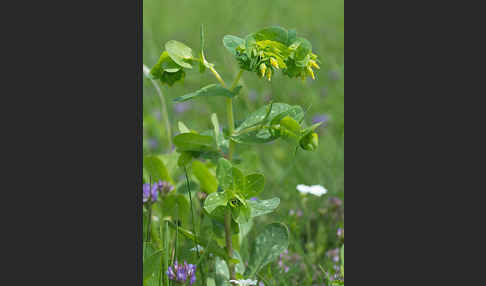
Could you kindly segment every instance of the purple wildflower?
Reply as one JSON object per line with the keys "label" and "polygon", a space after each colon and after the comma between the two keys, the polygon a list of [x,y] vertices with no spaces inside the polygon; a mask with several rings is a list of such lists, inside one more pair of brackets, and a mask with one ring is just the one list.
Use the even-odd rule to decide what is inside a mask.
{"label": "purple wildflower", "polygon": [[190,109],[191,108],[190,103],[185,102],[181,102],[174,105],[175,112],[176,111],[178,113],[182,113]]}
{"label": "purple wildflower", "polygon": [[159,182],[152,184],[144,184],[143,187],[143,203],[151,202],[152,203],[157,201],[159,194],[166,194],[173,190],[175,188],[167,182],[163,181],[159,181]]}
{"label": "purple wildflower", "polygon": [[250,90],[248,93],[248,97],[250,101],[253,101],[257,100],[258,96],[258,93],[254,90]]}
{"label": "purple wildflower", "polygon": [[259,198],[253,197],[249,199],[251,200],[249,201],[257,201],[258,199]]}
{"label": "purple wildflower", "polygon": [[342,228],[338,228],[337,233],[338,238],[342,239],[343,237],[344,239],[344,229]]}
{"label": "purple wildflower", "polygon": [[151,149],[156,149],[158,145],[158,143],[157,139],[151,138],[148,141],[148,143]]}
{"label": "purple wildflower", "polygon": [[178,264],[178,261],[176,260],[173,266],[169,266],[167,272],[166,272],[170,280],[172,280],[178,282],[185,283],[189,278],[189,281],[190,285],[194,284],[196,280],[196,265],[190,264],[189,265],[186,261],[182,264]]}
{"label": "purple wildflower", "polygon": [[312,118],[312,123],[317,123],[321,122],[326,123],[329,119],[328,115],[324,114],[320,114],[315,116]]}

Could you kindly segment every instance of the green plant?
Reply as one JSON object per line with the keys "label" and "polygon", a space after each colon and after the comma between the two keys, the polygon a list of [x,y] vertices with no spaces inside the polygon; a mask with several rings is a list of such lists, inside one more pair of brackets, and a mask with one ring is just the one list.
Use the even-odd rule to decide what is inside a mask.
{"label": "green plant", "polygon": [[[274,211],[280,203],[280,198],[261,200],[256,197],[264,190],[265,179],[263,174],[244,171],[238,164],[241,160],[235,152],[236,144],[260,144],[282,139],[290,143],[296,150],[314,151],[318,145],[318,136],[315,130],[320,124],[306,126],[304,119],[305,113],[302,107],[281,103],[270,103],[259,108],[236,126],[233,109],[233,101],[242,88],[239,82],[245,70],[269,80],[279,71],[290,78],[315,78],[314,68],[319,69],[317,56],[312,51],[312,46],[306,39],[297,37],[295,30],[289,30],[279,27],[269,27],[241,38],[230,35],[224,36],[223,45],[234,57],[240,69],[231,85],[227,85],[215,68],[214,64],[206,59],[204,51],[204,32],[201,28],[201,50],[196,58],[192,49],[180,42],[172,40],[167,43],[158,61],[146,75],[152,80],[170,86],[185,79],[187,70],[197,65],[201,72],[210,71],[219,83],[205,86],[198,90],[176,98],[175,103],[206,97],[222,97],[226,103],[226,128],[221,130],[218,116],[213,113],[211,117],[213,129],[199,132],[191,129],[184,123],[178,122],[180,134],[172,138],[176,151],[165,156],[148,156],[144,158],[144,180],[153,191],[152,181],[174,182],[167,164],[177,158],[177,166],[185,173],[185,182],[181,185],[186,187],[189,203],[185,202],[186,195],[170,193],[157,196],[155,204],[149,200],[145,207],[147,216],[146,231],[153,237],[154,253],[146,259],[150,265],[163,258],[166,270],[171,252],[168,240],[171,236],[169,228],[176,234],[174,251],[177,247],[179,233],[194,242],[199,266],[210,254],[215,256],[216,276],[206,279],[205,272],[201,271],[203,284],[212,279],[218,285],[226,285],[230,279],[256,278],[261,270],[287,249],[289,242],[289,234],[286,225],[278,223],[268,224],[254,242],[248,265],[244,264],[238,250],[252,225],[252,219]],[[187,168],[190,168],[207,197],[201,199],[201,215],[199,219],[195,218],[194,203]],[[182,222],[189,220],[181,217],[190,213],[191,231]],[[153,213],[160,216],[159,223],[151,223]],[[205,249],[203,256],[198,255],[200,246]],[[204,231],[211,232],[216,244],[211,239]],[[150,271],[143,278],[150,279]],[[199,221],[199,234],[196,226]],[[169,282],[166,274],[164,281]]]}

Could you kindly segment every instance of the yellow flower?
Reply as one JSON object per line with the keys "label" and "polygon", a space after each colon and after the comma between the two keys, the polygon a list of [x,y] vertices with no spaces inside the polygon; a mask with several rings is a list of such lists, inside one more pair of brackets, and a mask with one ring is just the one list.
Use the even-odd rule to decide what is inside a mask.
{"label": "yellow flower", "polygon": [[266,65],[265,65],[263,62],[260,66],[261,77],[264,77],[267,69]]}
{"label": "yellow flower", "polygon": [[320,69],[320,68],[314,60],[310,60],[310,63],[311,67],[316,67],[314,68]]}
{"label": "yellow flower", "polygon": [[279,69],[278,63],[276,59],[272,57],[271,56],[270,61],[271,65],[277,69]]}

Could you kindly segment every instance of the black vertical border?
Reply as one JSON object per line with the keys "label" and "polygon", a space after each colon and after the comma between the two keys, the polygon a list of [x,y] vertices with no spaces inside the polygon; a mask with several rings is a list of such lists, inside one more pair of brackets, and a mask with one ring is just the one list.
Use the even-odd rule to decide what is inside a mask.
{"label": "black vertical border", "polygon": [[136,203],[137,227],[136,235],[137,251],[137,276],[136,280],[138,281],[139,285],[143,285],[143,279],[142,275],[143,269],[143,258],[142,251],[143,247],[142,236],[143,229],[142,198],[142,177],[143,155],[142,156],[143,134],[142,130],[143,128],[143,96],[142,85],[143,81],[142,64],[143,59],[142,55],[143,29],[142,25],[143,21],[143,0],[137,0],[137,21],[136,25],[137,29],[137,58],[136,62],[137,84],[137,103],[136,101],[137,127],[136,135],[137,143],[137,149],[136,154],[137,158],[137,172],[136,183],[137,187],[136,196]]}

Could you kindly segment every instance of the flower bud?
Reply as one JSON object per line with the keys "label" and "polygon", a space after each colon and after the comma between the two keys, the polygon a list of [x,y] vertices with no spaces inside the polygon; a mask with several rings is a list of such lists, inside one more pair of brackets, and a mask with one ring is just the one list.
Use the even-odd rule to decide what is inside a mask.
{"label": "flower bud", "polygon": [[315,80],[315,76],[313,71],[311,67],[307,67],[307,69],[313,80]]}
{"label": "flower bud", "polygon": [[271,56],[270,61],[271,65],[277,69],[279,69],[278,63],[276,59],[272,57]]}
{"label": "flower bud", "polygon": [[300,146],[305,150],[309,151],[313,151],[317,149],[318,145],[318,137],[317,133],[313,132],[310,133],[300,140]]}
{"label": "flower bud", "polygon": [[267,75],[268,81],[271,81],[272,71],[271,69],[268,69]]}
{"label": "flower bud", "polygon": [[261,77],[264,77],[267,69],[266,65],[265,65],[263,62],[260,66]]}
{"label": "flower bud", "polygon": [[311,66],[312,67],[319,69],[320,69],[320,68],[314,60],[311,60],[309,61]]}

